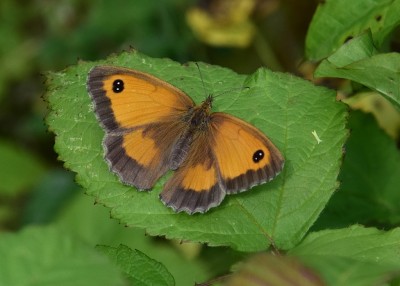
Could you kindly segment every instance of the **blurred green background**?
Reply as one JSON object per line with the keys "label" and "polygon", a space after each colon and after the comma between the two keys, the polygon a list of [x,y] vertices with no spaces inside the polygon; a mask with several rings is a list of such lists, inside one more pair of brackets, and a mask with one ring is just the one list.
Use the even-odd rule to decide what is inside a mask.
{"label": "blurred green background", "polygon": [[[220,273],[224,273],[240,255],[225,249],[212,249],[189,244],[175,246],[170,242],[145,236],[142,231],[132,233],[109,220],[108,211],[100,206],[92,207],[93,199],[83,195],[83,191],[74,182],[74,175],[64,169],[53,149],[54,137],[47,129],[44,121],[47,111],[46,103],[42,98],[45,91],[45,75],[47,71],[58,71],[81,60],[92,61],[103,59],[108,55],[132,48],[152,57],[167,57],[182,63],[189,61],[201,61],[230,68],[240,73],[250,73],[262,66],[278,71],[287,71],[309,79],[311,71],[303,60],[305,35],[318,1],[276,0],[210,0],[196,1],[182,0],[150,1],[128,0],[89,0],[85,1],[69,0],[51,1],[35,0],[27,1],[1,0],[0,5],[0,225],[1,231],[15,231],[32,224],[62,223],[64,227],[94,245],[101,243],[117,244],[126,243],[133,247],[156,248],[163,258],[153,257],[168,265],[168,259],[181,261],[197,259],[189,278],[176,277],[179,282],[206,279]],[[176,276],[179,271],[179,263],[175,262],[176,271],[169,269]],[[215,251],[221,253],[220,260],[216,259]],[[151,240],[151,247],[146,244],[145,239]]]}
{"label": "blurred green background", "polygon": [[[3,229],[19,229],[23,223],[46,222],[51,221],[74,187],[73,176],[63,169],[53,150],[54,138],[46,129],[44,118],[47,112],[46,104],[42,98],[45,91],[45,71],[58,71],[81,60],[92,61],[105,58],[110,54],[133,48],[152,57],[167,57],[182,63],[189,61],[202,61],[231,68],[240,73],[251,73],[261,66],[266,66],[272,69],[300,73],[299,64],[302,60],[304,40],[307,26],[316,7],[316,1],[258,1],[246,0],[224,1],[196,1],[172,0],[155,2],[122,0],[108,1],[97,0],[83,1],[66,0],[58,1],[24,1],[2,0],[0,6],[0,179],[0,221]],[[207,36],[196,37],[196,22],[190,26],[189,16],[199,11],[207,14],[215,26],[220,30],[221,40],[216,42],[207,42]],[[246,40],[231,41],[228,34],[234,34]],[[45,193],[45,202],[33,197],[40,193]]]}

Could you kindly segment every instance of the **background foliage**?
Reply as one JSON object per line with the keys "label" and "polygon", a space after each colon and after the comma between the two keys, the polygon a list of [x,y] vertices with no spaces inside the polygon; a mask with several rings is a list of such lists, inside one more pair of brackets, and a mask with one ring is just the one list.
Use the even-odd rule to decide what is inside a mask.
{"label": "background foliage", "polygon": [[[258,276],[258,265],[269,274],[260,276],[266,283],[281,276],[274,266],[279,264],[289,274],[284,278],[293,279],[300,285],[398,285],[400,238],[398,234],[400,169],[399,138],[400,122],[398,110],[400,103],[399,27],[400,0],[314,1],[274,0],[196,1],[173,0],[165,1],[80,1],[66,0],[54,2],[1,0],[0,9],[0,149],[0,285],[190,285],[216,278],[213,283],[233,285],[248,275]],[[88,69],[112,53],[119,53],[132,47],[142,54],[126,53],[106,59],[111,64],[138,64],[144,57],[156,67],[142,65],[142,69],[175,83],[199,102],[204,94],[195,66],[182,67],[172,61],[153,58],[169,58],[177,62],[200,61],[229,68],[242,75],[221,68],[202,65],[205,85],[216,92],[245,83],[253,88],[251,95],[238,95],[232,105],[228,96],[215,103],[215,108],[245,118],[266,132],[283,151],[287,162],[284,176],[266,187],[268,192],[248,193],[230,198],[219,208],[204,216],[171,215],[171,211],[155,200],[157,191],[146,198],[140,198],[151,211],[164,215],[156,218],[133,212],[131,204],[123,205],[121,199],[140,197],[136,192],[114,189],[126,195],[118,199],[101,192],[79,168],[86,153],[67,154],[65,150],[83,146],[80,140],[91,140],[96,172],[109,176],[100,155],[102,132],[90,110],[84,86]],[[275,253],[286,249],[289,255],[276,262],[273,258],[252,256],[248,251],[260,250],[266,255],[270,242]],[[260,227],[254,231],[234,207],[247,204],[251,218],[257,220]],[[48,113],[48,103],[41,98],[46,91],[43,74],[47,73],[47,95],[52,111],[46,120],[54,133],[48,132],[43,119]],[[72,108],[77,118],[76,125],[66,124],[62,112]],[[194,80],[181,86],[173,77],[181,73]],[[75,174],[67,170],[57,158],[64,160],[68,168],[78,173],[78,181],[84,188],[74,182]],[[255,117],[258,105],[272,109]],[[278,191],[277,183],[292,186],[284,193]],[[85,123],[93,130],[88,137],[81,130]],[[237,276],[225,280],[223,275],[238,269]],[[157,68],[166,64],[171,66],[164,74]],[[73,93],[76,102],[62,100]],[[260,96],[259,90],[268,90],[267,97]],[[218,89],[217,80],[223,81],[225,87]],[[258,201],[271,205],[266,211]],[[351,133],[344,130],[345,118]],[[289,72],[299,77],[275,72]],[[312,131],[322,140],[320,144]],[[54,153],[55,135],[58,139]],[[109,181],[118,184],[114,177]]]}

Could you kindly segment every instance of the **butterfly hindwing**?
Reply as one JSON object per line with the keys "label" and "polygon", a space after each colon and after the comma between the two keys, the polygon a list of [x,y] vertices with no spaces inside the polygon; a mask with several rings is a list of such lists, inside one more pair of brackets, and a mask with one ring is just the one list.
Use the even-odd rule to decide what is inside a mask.
{"label": "butterfly hindwing", "polygon": [[181,121],[158,123],[138,128],[122,134],[107,134],[104,140],[105,156],[112,171],[118,175],[124,183],[135,186],[139,189],[148,189],[152,188],[158,179],[170,169],[170,157],[173,147],[176,143],[177,139],[176,134],[180,134],[186,126],[178,123]]}
{"label": "butterfly hindwing", "polygon": [[165,185],[160,196],[161,200],[168,206],[173,208],[176,212],[185,211],[189,213],[201,212],[205,212],[210,208],[219,205],[225,196],[225,191],[221,187],[219,179],[218,170],[212,151],[211,144],[207,132],[200,132],[194,137],[186,159],[182,165],[177,170]]}

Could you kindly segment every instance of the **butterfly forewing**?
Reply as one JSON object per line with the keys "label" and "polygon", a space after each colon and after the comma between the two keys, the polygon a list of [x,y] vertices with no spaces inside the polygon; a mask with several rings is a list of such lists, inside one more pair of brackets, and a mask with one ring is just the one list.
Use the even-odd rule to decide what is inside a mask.
{"label": "butterfly forewing", "polygon": [[106,131],[103,143],[105,150],[105,157],[112,171],[116,173],[124,183],[135,186],[140,189],[151,189],[155,183],[168,169],[168,163],[171,150],[179,136],[187,126],[179,119],[195,104],[186,94],[169,84],[150,75],[129,69],[103,66],[97,66],[90,71],[87,84],[89,93],[93,100],[95,113]]}
{"label": "butterfly forewing", "polygon": [[225,187],[227,194],[236,193],[247,190],[252,187],[271,180],[282,170],[284,163],[284,159],[279,151],[268,138],[257,129],[251,125],[244,121],[225,113],[213,113],[211,116],[211,130],[212,150],[217,162],[221,181]]}
{"label": "butterfly forewing", "polygon": [[174,117],[177,113],[186,111],[194,105],[193,101],[184,93],[173,86],[150,75],[129,69],[104,66],[99,66],[92,69],[89,73],[87,86],[94,103],[95,112],[107,132],[119,131],[136,127],[164,121]]}

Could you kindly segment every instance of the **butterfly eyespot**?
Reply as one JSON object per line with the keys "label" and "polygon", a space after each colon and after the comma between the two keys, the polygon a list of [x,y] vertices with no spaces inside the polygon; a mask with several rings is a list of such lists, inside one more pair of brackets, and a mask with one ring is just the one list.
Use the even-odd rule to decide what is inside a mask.
{"label": "butterfly eyespot", "polygon": [[112,90],[116,93],[119,93],[123,91],[124,89],[124,82],[122,80],[118,79],[113,82]]}
{"label": "butterfly eyespot", "polygon": [[256,163],[260,161],[264,158],[264,151],[263,151],[260,149],[261,150],[257,150],[253,155],[253,161]]}

